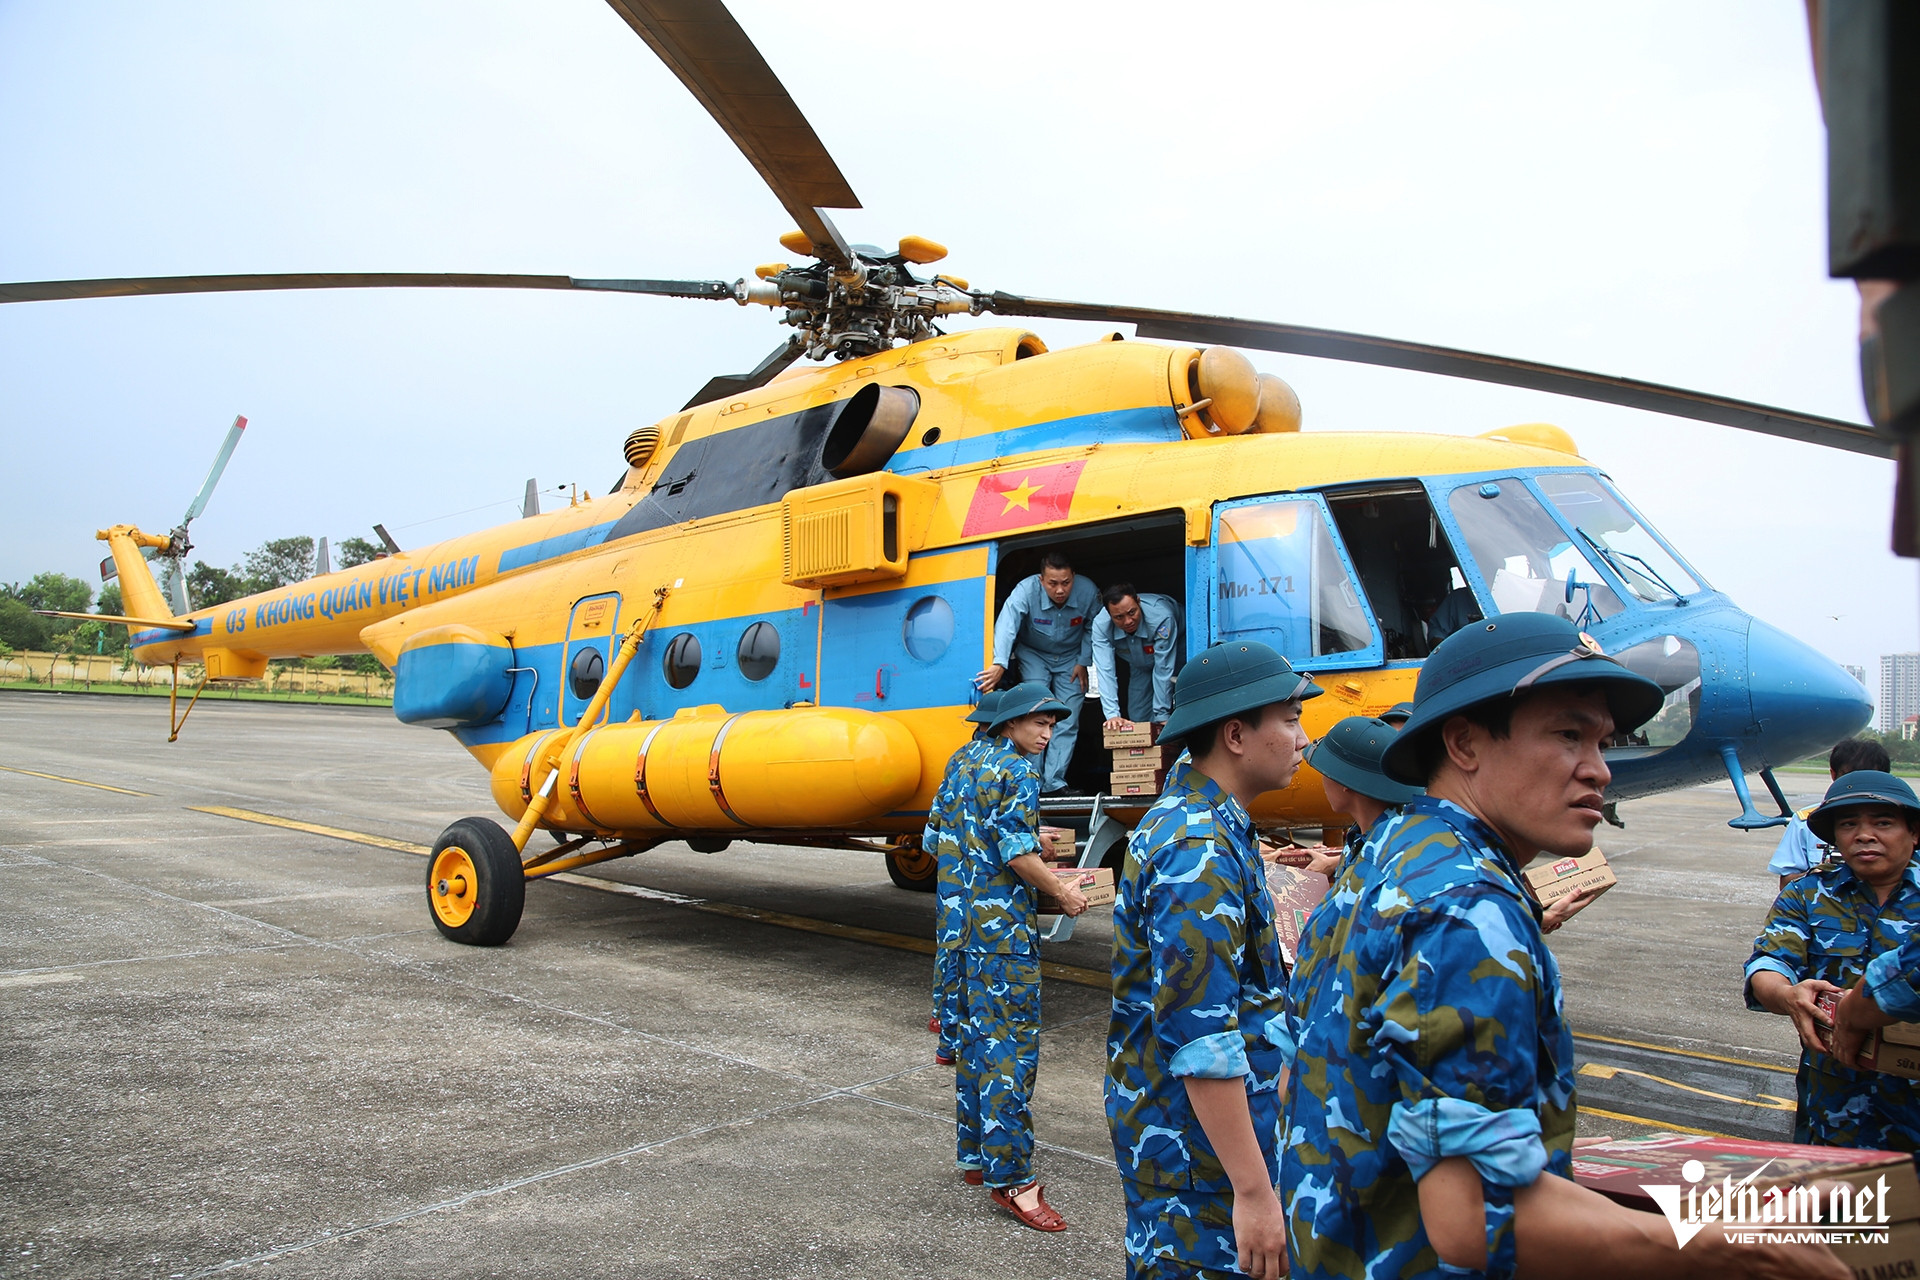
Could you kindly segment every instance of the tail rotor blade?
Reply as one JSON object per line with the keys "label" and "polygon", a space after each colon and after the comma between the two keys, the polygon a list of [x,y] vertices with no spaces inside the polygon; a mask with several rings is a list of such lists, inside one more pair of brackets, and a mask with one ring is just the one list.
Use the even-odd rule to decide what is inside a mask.
{"label": "tail rotor blade", "polygon": [[184,617],[192,610],[185,580],[185,574],[179,570],[177,561],[175,563],[175,570],[172,576],[170,597],[176,616]]}
{"label": "tail rotor blade", "polygon": [[189,523],[202,513],[213,490],[222,475],[247,424],[246,417],[237,415],[219,450],[201,489],[188,509],[182,525]]}

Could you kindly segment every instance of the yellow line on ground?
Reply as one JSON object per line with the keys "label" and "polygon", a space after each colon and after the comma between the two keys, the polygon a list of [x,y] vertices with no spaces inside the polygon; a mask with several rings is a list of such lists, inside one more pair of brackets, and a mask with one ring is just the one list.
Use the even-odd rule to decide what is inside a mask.
{"label": "yellow line on ground", "polygon": [[1796,1069],[1749,1060],[1677,1048],[1639,1041],[1594,1034],[1575,1032],[1573,1039],[1638,1048],[1666,1054],[1737,1065],[1789,1075],[1797,1075]]}
{"label": "yellow line on ground", "polygon": [[242,821],[300,831],[371,846],[420,855],[429,854],[430,847],[376,835],[295,820],[250,810],[223,806],[187,806],[190,810]]}
{"label": "yellow line on ground", "polygon": [[[1581,1114],[1600,1118],[1627,1122],[1686,1134],[1719,1138],[1736,1138],[1736,1135],[1664,1121],[1655,1120],[1581,1105],[1578,1109]],[[1573,1153],[1578,1159],[1578,1148]]]}
{"label": "yellow line on ground", "polygon": [[150,797],[154,794],[115,786],[15,767],[0,765],[0,771],[3,771],[132,796]]}
{"label": "yellow line on ground", "polygon": [[[766,909],[652,891],[661,901],[715,915],[932,955],[935,948],[931,939],[880,931]],[[319,835],[423,856],[431,852],[428,846],[226,806],[189,806],[193,811]],[[1101,989],[1109,987],[1109,977],[1103,972],[1043,960],[1041,966],[1042,976]],[[551,878],[583,887],[630,895],[636,886],[592,876],[564,873]]]}
{"label": "yellow line on ground", "polygon": [[1795,1102],[1771,1095],[1760,1094],[1756,1096],[1764,1101],[1756,1101],[1680,1083],[1642,1071],[1589,1062],[1582,1065],[1576,1074],[1606,1081],[1623,1074],[1714,1099],[1764,1109],[1790,1112],[1795,1110]]}

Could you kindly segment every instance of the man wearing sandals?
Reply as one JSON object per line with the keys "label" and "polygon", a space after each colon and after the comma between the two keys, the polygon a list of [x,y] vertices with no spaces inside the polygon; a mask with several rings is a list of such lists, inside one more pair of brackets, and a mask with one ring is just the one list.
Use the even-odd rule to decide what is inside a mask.
{"label": "man wearing sandals", "polygon": [[1088,902],[1078,890],[1063,887],[1041,858],[1038,837],[1039,774],[1034,761],[1046,750],[1056,718],[1069,713],[1044,684],[1032,681],[1005,691],[993,712],[992,744],[975,759],[952,812],[942,823],[943,839],[957,831],[961,844],[958,866],[959,935],[957,942],[959,993],[956,1089],[957,1162],[968,1184],[988,1186],[993,1200],[1026,1226],[1045,1231],[1064,1230],[1066,1222],[1047,1202],[1032,1173],[1033,1137],[1030,1108],[1039,1052],[1040,986],[1036,910],[1038,896],[1070,916],[1085,912]]}
{"label": "man wearing sandals", "polygon": [[1251,1275],[1266,1280],[1285,1272],[1285,1223],[1277,1197],[1280,1079],[1283,1069],[1283,967],[1261,855],[1248,809],[1256,796],[1290,784],[1307,741],[1299,725],[1301,702],[1322,692],[1264,643],[1230,642],[1206,650],[1184,668],[1161,740],[1188,748],[1131,839],[1115,905],[1106,1108],[1127,1205],[1126,1248],[1130,1277]]}

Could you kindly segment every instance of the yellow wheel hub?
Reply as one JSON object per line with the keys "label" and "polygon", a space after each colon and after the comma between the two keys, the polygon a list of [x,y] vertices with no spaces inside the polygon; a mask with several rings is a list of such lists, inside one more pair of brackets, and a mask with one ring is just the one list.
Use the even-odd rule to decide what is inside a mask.
{"label": "yellow wheel hub", "polygon": [[467,852],[457,846],[449,846],[435,856],[429,883],[429,895],[434,910],[441,921],[450,927],[459,927],[467,922],[474,910],[477,887],[477,875],[474,862]]}
{"label": "yellow wheel hub", "polygon": [[896,865],[906,877],[917,880],[922,879],[935,873],[937,864],[935,858],[923,848],[916,844],[897,847],[892,851]]}

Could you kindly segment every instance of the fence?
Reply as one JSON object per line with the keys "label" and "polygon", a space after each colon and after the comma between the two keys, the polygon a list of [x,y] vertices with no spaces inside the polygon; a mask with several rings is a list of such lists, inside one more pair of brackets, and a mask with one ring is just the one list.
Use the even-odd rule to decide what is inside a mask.
{"label": "fence", "polygon": [[[48,685],[118,685],[165,692],[171,680],[171,668],[143,666],[116,655],[60,654],[17,650],[0,658],[0,682],[24,682]],[[393,675],[383,669],[369,674],[335,669],[314,670],[299,666],[270,665],[264,679],[221,683],[220,688],[238,688],[272,695],[355,696],[389,700],[393,693]],[[183,665],[180,672],[183,690],[198,684],[203,673],[200,664]]]}

